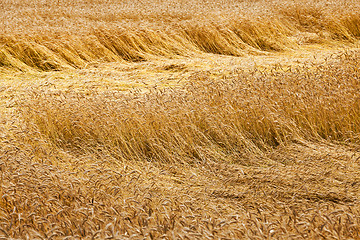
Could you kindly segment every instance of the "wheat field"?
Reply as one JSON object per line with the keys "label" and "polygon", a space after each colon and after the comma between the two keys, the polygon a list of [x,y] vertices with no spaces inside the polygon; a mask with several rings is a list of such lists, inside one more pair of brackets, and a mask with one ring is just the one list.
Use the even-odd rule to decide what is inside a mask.
{"label": "wheat field", "polygon": [[0,239],[360,239],[360,1],[256,0],[143,0],[128,1],[122,0],[39,0],[0,0]]}

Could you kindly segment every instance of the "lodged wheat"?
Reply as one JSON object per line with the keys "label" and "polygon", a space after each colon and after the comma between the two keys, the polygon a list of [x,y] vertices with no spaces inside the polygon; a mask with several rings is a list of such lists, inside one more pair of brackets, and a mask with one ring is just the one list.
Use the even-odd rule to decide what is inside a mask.
{"label": "lodged wheat", "polygon": [[[55,2],[28,0],[6,0],[0,2],[0,239],[331,239],[360,239],[359,175],[360,107],[360,52],[357,48],[359,37],[359,1],[296,0],[264,1],[209,0],[171,1],[60,0]],[[307,55],[306,50],[322,49],[330,54],[288,60],[292,54]],[[155,76],[163,78],[145,88],[135,88],[145,77],[151,79]],[[114,87],[120,80],[138,83],[120,90]],[[99,88],[85,87],[85,81],[95,81]],[[238,64],[255,59],[253,63]],[[334,51],[344,47],[353,49]]]}

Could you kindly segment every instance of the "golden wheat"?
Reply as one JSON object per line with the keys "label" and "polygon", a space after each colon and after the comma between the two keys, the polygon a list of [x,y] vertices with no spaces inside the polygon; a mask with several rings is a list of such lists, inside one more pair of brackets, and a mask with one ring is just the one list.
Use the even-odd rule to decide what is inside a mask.
{"label": "golden wheat", "polygon": [[[289,63],[277,62],[296,48],[300,55],[317,46],[332,53],[331,48],[356,47],[360,36],[359,1],[291,0],[271,1],[214,1],[170,1],[60,0],[55,2],[27,0],[0,1],[0,140],[0,239],[314,239],[360,239],[359,179],[360,105],[360,53],[358,49],[338,51],[334,54],[322,55],[311,61],[307,57],[294,59]],[[105,78],[112,67],[123,73],[113,78],[123,78],[128,73],[141,82],[138,71],[150,79],[152,74],[159,72],[167,79],[174,78],[177,84],[163,84],[125,91],[105,87]],[[83,78],[96,78],[103,88],[86,88],[75,82]],[[255,55],[263,55],[247,67],[238,63]],[[74,78],[68,87],[57,88],[66,78]],[[256,66],[267,61],[271,58],[273,66]],[[207,68],[196,67],[197,63],[210,64]],[[283,55],[273,54],[284,51]]]}
{"label": "golden wheat", "polygon": [[198,73],[184,86],[171,89],[153,89],[148,93],[95,92],[88,94],[61,91],[49,93],[34,90],[21,97],[13,119],[18,119],[7,127],[7,136],[2,144],[1,166],[2,170],[1,227],[3,236],[7,238],[62,238],[71,236],[81,238],[236,238],[359,238],[358,172],[359,168],[356,146],[359,141],[359,52],[346,52],[319,64],[308,64],[296,69],[267,71],[234,71],[222,80],[211,80],[206,72]]}
{"label": "golden wheat", "polygon": [[21,1],[15,0],[2,2],[0,34],[0,65],[25,71],[30,67],[40,70],[64,69],[84,67],[88,62],[125,61],[140,61],[159,56],[173,58],[179,55],[186,56],[203,52],[238,56],[249,53],[257,53],[264,51],[282,51],[310,43],[327,44],[334,42],[355,43],[360,36],[359,23],[359,1],[306,1],[246,1],[240,2],[228,0],[223,2],[209,1],[203,4],[198,1],[144,1],[140,2],[126,1],[60,1],[56,4],[51,4],[47,1]]}

